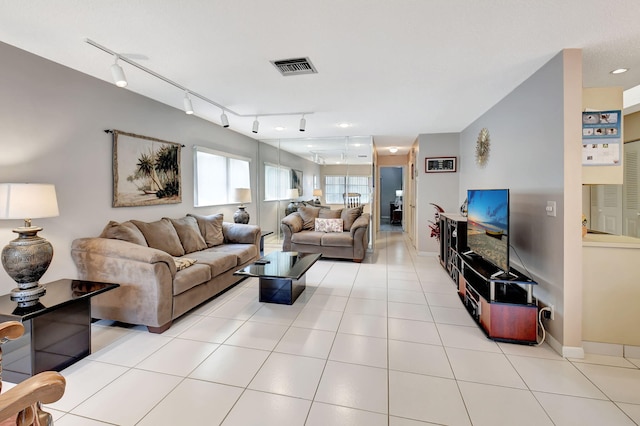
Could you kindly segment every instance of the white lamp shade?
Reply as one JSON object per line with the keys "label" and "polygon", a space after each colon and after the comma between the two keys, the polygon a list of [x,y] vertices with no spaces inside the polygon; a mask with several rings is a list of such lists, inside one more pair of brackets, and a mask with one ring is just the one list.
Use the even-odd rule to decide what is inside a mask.
{"label": "white lamp shade", "polygon": [[397,190],[395,191],[396,197],[400,197],[403,196],[403,190]]}
{"label": "white lamp shade", "polygon": [[291,190],[290,188],[289,197],[290,199],[294,199],[299,197],[299,193],[297,188],[292,188]]}
{"label": "white lamp shade", "polygon": [[313,192],[313,196],[320,197],[323,195],[322,190],[320,189],[314,189]]}
{"label": "white lamp shade", "polygon": [[26,219],[55,217],[59,215],[55,186],[51,184],[9,183],[2,183],[0,186],[0,219]]}
{"label": "white lamp shade", "polygon": [[233,197],[233,201],[236,202],[243,204],[246,203],[251,203],[251,192],[250,188],[235,188],[234,190]]}

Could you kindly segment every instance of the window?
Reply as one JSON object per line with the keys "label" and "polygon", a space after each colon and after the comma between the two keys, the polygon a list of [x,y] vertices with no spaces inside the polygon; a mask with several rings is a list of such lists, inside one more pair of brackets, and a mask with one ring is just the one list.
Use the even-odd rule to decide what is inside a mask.
{"label": "window", "polygon": [[194,206],[197,207],[228,204],[233,201],[230,198],[234,188],[250,188],[250,173],[249,160],[241,157],[235,157],[228,154],[196,146],[194,156]]}
{"label": "window", "polygon": [[265,201],[288,200],[292,177],[292,170],[288,168],[266,163],[265,164]]}
{"label": "window", "polygon": [[343,194],[350,192],[361,194],[361,202],[365,204],[370,202],[369,194],[370,194],[370,176],[325,176],[325,199],[327,204],[344,204]]}

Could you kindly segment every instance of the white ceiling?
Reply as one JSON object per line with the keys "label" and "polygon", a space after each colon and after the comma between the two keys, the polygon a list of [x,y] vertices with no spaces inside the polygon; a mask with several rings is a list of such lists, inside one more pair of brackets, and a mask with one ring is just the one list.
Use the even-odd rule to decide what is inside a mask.
{"label": "white ceiling", "polygon": [[[460,132],[565,47],[583,49],[584,87],[621,86],[627,89],[640,84],[640,1],[552,0],[393,0],[267,0],[109,0],[0,0],[0,40],[111,83],[110,67],[114,58],[84,42],[88,38],[198,93],[247,117],[228,116],[233,130],[258,139],[372,136],[379,151],[398,145],[404,155],[419,133]],[[122,62],[129,84],[127,89],[182,110],[183,92]],[[268,61],[294,57],[310,57],[319,74],[283,77]],[[306,133],[298,132],[299,116],[261,116],[259,134],[250,132],[254,115],[309,111]],[[193,98],[196,115],[219,124],[220,109]],[[625,74],[611,76],[610,71],[623,66],[631,69]],[[343,121],[351,124],[346,130],[337,126]]]}

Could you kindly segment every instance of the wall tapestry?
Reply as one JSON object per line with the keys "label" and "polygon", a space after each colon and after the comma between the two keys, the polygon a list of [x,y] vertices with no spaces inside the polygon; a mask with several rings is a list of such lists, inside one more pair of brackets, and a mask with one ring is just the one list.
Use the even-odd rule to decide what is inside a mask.
{"label": "wall tapestry", "polygon": [[115,130],[111,130],[113,137],[113,207],[123,207],[181,203],[182,199],[181,190],[181,182],[180,159],[181,144]]}
{"label": "wall tapestry", "polygon": [[291,189],[298,189],[298,195],[300,198],[303,194],[303,172],[298,170],[292,170],[291,181]]}

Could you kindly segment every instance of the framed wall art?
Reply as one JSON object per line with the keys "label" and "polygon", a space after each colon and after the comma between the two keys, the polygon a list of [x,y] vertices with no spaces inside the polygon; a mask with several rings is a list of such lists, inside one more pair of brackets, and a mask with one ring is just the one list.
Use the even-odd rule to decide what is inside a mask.
{"label": "framed wall art", "polygon": [[296,170],[292,169],[291,172],[291,189],[298,189],[298,195],[300,198],[303,194],[303,172],[299,170]]}
{"label": "framed wall art", "polygon": [[126,207],[181,203],[181,182],[180,159],[181,144],[115,130],[111,130],[113,137],[113,207]]}
{"label": "framed wall art", "polygon": [[425,173],[436,173],[457,172],[457,157],[426,157],[425,160]]}

